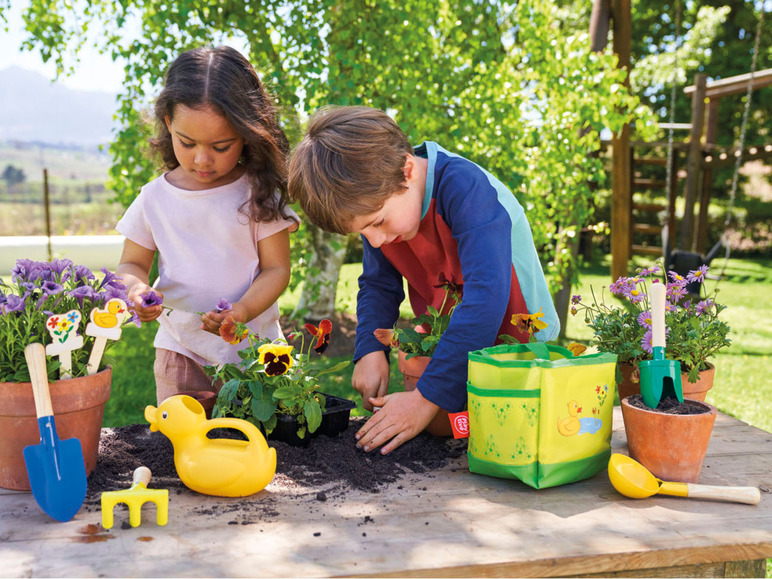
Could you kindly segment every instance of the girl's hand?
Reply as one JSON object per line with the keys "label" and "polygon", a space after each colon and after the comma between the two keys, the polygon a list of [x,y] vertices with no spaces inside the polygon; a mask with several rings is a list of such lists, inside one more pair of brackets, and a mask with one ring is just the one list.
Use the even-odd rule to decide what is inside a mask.
{"label": "girl's hand", "polygon": [[367,452],[384,445],[380,452],[385,455],[412,439],[432,423],[440,408],[436,405],[424,398],[418,390],[413,390],[408,392],[400,392],[389,395],[369,399],[370,405],[381,407],[379,411],[365,423],[363,427],[356,433],[357,447]]}
{"label": "girl's hand", "polygon": [[367,411],[373,411],[373,407],[369,399],[384,396],[388,394],[389,376],[389,363],[383,351],[376,351],[368,354],[359,359],[356,364],[352,376],[352,385],[357,392],[362,396],[363,406]]}
{"label": "girl's hand", "polygon": [[141,322],[150,322],[158,318],[163,310],[163,305],[154,305],[143,308],[143,294],[147,294],[152,291],[163,300],[163,294],[144,283],[138,282],[133,285],[129,290],[127,295],[133,306]]}
{"label": "girl's hand", "polygon": [[223,321],[228,317],[232,317],[236,322],[245,323],[248,321],[248,315],[247,308],[238,302],[233,304],[231,309],[219,312],[212,310],[201,315],[201,329],[217,335],[219,335],[219,329]]}

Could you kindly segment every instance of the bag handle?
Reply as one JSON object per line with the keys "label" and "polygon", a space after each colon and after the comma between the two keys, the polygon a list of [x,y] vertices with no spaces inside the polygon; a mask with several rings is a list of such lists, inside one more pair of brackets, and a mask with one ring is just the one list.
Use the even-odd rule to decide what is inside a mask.
{"label": "bag handle", "polygon": [[539,342],[534,342],[530,343],[522,344],[538,358],[543,359],[548,361],[551,359],[549,350],[546,344]]}

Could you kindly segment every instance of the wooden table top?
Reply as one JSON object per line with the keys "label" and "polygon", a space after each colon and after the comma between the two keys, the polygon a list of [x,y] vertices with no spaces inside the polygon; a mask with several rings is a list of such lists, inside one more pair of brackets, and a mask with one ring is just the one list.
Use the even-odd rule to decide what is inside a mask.
{"label": "wooden table top", "polygon": [[[101,512],[84,508],[68,523],[58,523],[40,511],[31,494],[0,490],[0,576],[153,576],[408,576],[575,576],[589,574],[652,576],[723,575],[727,573],[758,573],[763,559],[772,557],[772,435],[727,416],[718,415],[700,482],[713,485],[758,486],[762,491],[761,503],[755,506],[669,497],[630,500],[616,493],[605,471],[586,481],[550,489],[534,490],[519,482],[470,474],[464,456],[454,460],[443,470],[428,474],[409,474],[375,494],[353,490],[341,500],[319,501],[316,492],[278,493],[269,486],[249,501],[273,499],[271,516],[252,515],[251,524],[241,524],[244,505],[239,499],[214,498],[186,491],[170,495],[169,522],[164,528],[155,525],[155,507],[144,507],[139,528],[120,528],[128,513],[115,510],[116,524],[109,532],[100,529]],[[614,416],[613,451],[627,452],[622,420],[618,406]],[[740,561],[755,561],[749,569]]]}

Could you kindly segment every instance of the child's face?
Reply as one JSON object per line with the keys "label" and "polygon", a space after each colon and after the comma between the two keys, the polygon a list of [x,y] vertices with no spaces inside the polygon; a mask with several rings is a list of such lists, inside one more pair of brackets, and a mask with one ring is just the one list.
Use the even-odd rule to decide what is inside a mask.
{"label": "child's face", "polygon": [[194,109],[179,105],[174,109],[174,120],[166,116],[165,121],[171,134],[174,152],[180,166],[175,171],[182,188],[197,190],[209,189],[235,181],[242,173],[234,171],[241,156],[244,145],[244,140],[227,120],[212,108]]}
{"label": "child's face", "polygon": [[385,244],[396,243],[413,239],[417,233],[420,226],[423,200],[425,191],[426,167],[426,160],[418,157],[409,156],[405,166],[406,181],[402,184],[408,187],[393,194],[389,197],[381,208],[372,213],[355,217],[351,222],[351,232],[362,234],[373,247],[377,248]]}

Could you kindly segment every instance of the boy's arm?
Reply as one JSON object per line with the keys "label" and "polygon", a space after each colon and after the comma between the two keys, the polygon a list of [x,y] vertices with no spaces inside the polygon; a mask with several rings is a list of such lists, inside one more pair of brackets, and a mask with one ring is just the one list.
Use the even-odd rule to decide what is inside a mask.
{"label": "boy's arm", "polygon": [[[474,172],[460,171],[459,174],[446,175],[445,189],[439,208],[457,243],[459,260],[463,274],[463,297],[438,345],[430,363],[416,386],[426,399],[451,412],[461,410],[467,402],[466,381],[468,373],[468,352],[491,346],[495,343],[514,288],[522,294],[522,300],[526,301],[532,285],[537,282],[543,285],[549,303],[545,305],[545,314],[550,307],[554,311],[524,212],[510,191],[497,191],[482,171]],[[518,262],[519,271],[513,264],[513,259]],[[557,331],[553,324],[549,332]],[[521,266],[522,255],[527,258]]]}
{"label": "boy's arm", "polygon": [[359,289],[357,297],[357,323],[354,358],[355,362],[367,354],[377,351],[389,351],[374,337],[373,330],[381,328],[392,328],[399,316],[399,307],[405,296],[404,293],[402,276],[385,258],[380,250],[372,247],[362,235],[363,249],[363,271],[359,278]]}

